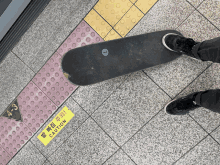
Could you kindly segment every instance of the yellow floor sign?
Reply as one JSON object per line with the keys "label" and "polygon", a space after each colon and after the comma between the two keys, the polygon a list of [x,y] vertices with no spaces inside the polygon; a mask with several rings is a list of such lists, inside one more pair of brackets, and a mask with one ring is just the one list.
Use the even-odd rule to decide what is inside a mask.
{"label": "yellow floor sign", "polygon": [[38,139],[46,146],[64,127],[72,118],[75,115],[65,106],[56,116],[47,126],[38,136]]}

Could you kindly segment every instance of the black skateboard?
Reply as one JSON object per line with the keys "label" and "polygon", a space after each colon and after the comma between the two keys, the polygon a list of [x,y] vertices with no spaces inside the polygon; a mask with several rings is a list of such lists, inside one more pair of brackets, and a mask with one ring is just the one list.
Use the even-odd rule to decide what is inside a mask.
{"label": "black skateboard", "polygon": [[183,53],[179,53],[168,50],[162,43],[162,37],[168,33],[174,33],[182,36],[182,34],[177,31],[173,30],[163,30],[165,31],[160,31],[134,36],[103,42],[98,43],[76,48],[69,51],[63,56],[61,63],[61,67],[65,76],[67,77],[69,81],[75,85],[83,86],[92,84],[100,82],[144,69],[169,62],[179,57]]}

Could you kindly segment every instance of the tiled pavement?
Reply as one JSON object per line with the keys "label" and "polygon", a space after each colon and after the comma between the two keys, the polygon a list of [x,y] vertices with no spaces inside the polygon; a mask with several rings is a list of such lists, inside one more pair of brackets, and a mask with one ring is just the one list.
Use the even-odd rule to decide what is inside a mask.
{"label": "tiled pavement", "polygon": [[[186,37],[190,37],[200,42],[220,36],[220,0],[118,0],[87,0],[52,0],[43,12],[8,55],[6,59],[0,64],[0,90],[1,96],[0,109],[1,115],[13,101],[17,99],[22,116],[23,121],[17,121],[3,117],[0,118],[1,131],[0,152],[0,163],[12,165],[27,165],[31,164],[42,165],[80,164],[127,165],[152,165],[156,164],[165,165],[175,164],[176,165],[193,164],[218,165],[220,160],[219,156],[220,142],[220,126],[219,114],[204,108],[198,108],[186,115],[174,116],[166,114],[163,109],[170,100],[184,96],[197,91],[220,88],[219,63],[203,62],[184,55],[171,62],[88,86],[73,86],[63,75],[60,68],[60,60],[66,51],[89,44],[151,32],[169,29],[179,30]],[[66,105],[75,115],[51,141],[46,147],[37,137],[60,112]]]}

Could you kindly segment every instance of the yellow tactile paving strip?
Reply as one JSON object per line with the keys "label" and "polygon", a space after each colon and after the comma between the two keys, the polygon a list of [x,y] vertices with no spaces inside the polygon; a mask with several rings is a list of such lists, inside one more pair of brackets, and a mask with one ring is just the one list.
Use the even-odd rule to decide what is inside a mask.
{"label": "yellow tactile paving strip", "polygon": [[157,1],[158,0],[104,0],[100,0],[87,15],[84,19],[105,41],[111,40],[118,39],[122,37],[125,37],[128,32],[134,27],[149,10]]}
{"label": "yellow tactile paving strip", "polygon": [[122,17],[130,8],[133,4],[128,0],[99,0],[99,2],[95,5],[94,10],[96,10],[111,26],[115,26],[115,25]]}
{"label": "yellow tactile paving strip", "polygon": [[119,34],[123,37],[137,24],[144,15],[137,7],[133,6],[131,8],[117,24],[116,23],[115,30],[119,32]]}

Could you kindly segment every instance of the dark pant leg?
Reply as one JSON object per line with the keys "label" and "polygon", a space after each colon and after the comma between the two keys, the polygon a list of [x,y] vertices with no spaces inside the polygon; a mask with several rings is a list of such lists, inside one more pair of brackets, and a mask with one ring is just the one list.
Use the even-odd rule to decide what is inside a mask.
{"label": "dark pant leg", "polygon": [[203,61],[211,61],[216,63],[220,63],[220,37],[219,37],[209,40],[204,41],[199,43],[200,44],[197,44],[192,48],[192,52],[195,57],[195,58],[200,59]]}
{"label": "dark pant leg", "polygon": [[[220,37],[218,37],[213,39],[204,41],[194,46],[192,50],[193,55],[198,59],[200,59],[203,61],[210,61],[218,63],[220,63]],[[214,90],[209,90],[198,92],[198,94],[196,94],[195,100],[197,104],[203,107],[213,111],[218,112],[220,113],[220,89],[212,89]]]}
{"label": "dark pant leg", "polygon": [[213,111],[215,112],[219,112],[220,114],[220,89],[212,89],[214,90],[210,90],[198,92],[198,94],[196,94],[195,101],[197,104],[203,107]]}

